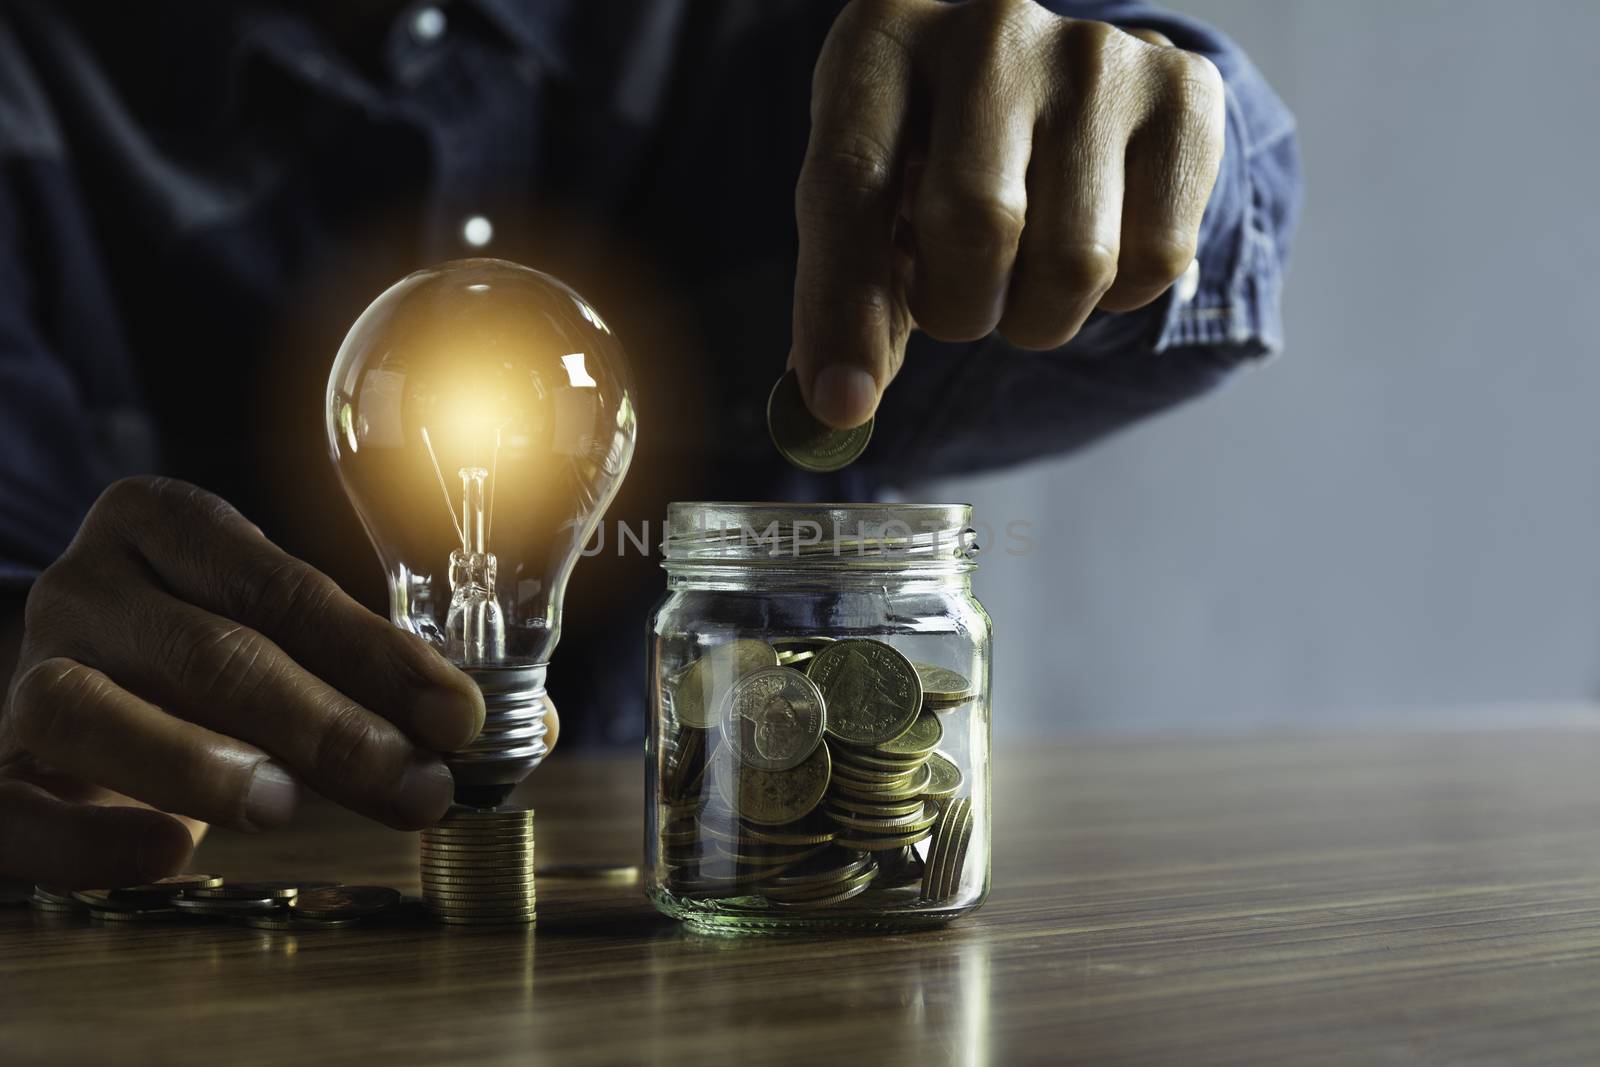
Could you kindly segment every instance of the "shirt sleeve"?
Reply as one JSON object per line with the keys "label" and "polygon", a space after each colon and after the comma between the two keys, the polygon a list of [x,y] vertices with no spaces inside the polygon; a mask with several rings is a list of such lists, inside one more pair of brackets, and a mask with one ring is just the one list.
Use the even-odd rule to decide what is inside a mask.
{"label": "shirt sleeve", "polygon": [[1189,293],[1176,286],[1154,304],[1124,315],[1096,312],[1069,345],[1049,353],[1019,351],[997,336],[971,344],[945,344],[914,334],[901,375],[886,393],[869,461],[878,475],[891,484],[991,468],[1072,450],[1141,419],[1213,390],[1240,369],[1282,349],[1281,289],[1302,196],[1294,118],[1243,51],[1220,32],[1202,23],[1135,0],[1092,2],[1049,0],[1044,5],[1065,15],[1160,31],[1178,46],[1205,55],[1217,66],[1225,84],[1225,152],[1198,238],[1198,283]]}
{"label": "shirt sleeve", "polygon": [[147,416],[142,412],[110,289],[99,261],[94,235],[43,92],[4,20],[0,20],[0,589],[24,587],[63,551],[100,490],[116,477],[148,465],[154,447]]}

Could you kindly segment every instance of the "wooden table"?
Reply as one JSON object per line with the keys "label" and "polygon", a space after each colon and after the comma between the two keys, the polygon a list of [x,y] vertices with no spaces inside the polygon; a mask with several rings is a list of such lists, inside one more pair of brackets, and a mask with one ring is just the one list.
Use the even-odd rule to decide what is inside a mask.
{"label": "wooden table", "polygon": [[[11,909],[0,912],[0,1063],[312,1064],[746,1062],[789,1061],[829,1065],[1062,1062],[1303,1063],[1596,1062],[1600,1040],[1600,731],[1566,730],[1303,739],[1056,744],[997,757],[995,891],[985,910],[945,930],[874,938],[734,939],[694,935],[655,915],[636,888],[541,882],[537,932],[412,927],[285,935],[224,926],[103,927]],[[287,832],[254,839],[218,834],[203,845],[199,866],[235,877],[334,877],[416,890],[412,840],[319,805]],[[543,862],[633,861],[639,854],[640,762],[557,756],[531,782]]]}

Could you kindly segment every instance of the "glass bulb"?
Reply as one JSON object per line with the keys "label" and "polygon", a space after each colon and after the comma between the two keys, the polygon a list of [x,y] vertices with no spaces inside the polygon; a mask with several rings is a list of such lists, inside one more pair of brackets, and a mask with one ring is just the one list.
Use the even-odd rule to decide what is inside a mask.
{"label": "glass bulb", "polygon": [[387,572],[392,622],[425,638],[479,683],[490,714],[477,741],[448,757],[461,791],[480,787],[479,801],[496,802],[543,757],[544,672],[560,635],[562,597],[573,566],[624,478],[634,447],[636,424],[626,357],[608,327],[583,297],[548,275],[502,260],[470,258],[418,271],[385,290],[357,319],[336,356],[325,396],[329,444],[337,472]]}

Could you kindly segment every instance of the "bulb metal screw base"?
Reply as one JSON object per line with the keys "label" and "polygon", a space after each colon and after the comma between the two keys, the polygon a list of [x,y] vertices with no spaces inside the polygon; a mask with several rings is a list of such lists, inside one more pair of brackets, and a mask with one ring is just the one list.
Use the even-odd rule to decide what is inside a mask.
{"label": "bulb metal screw base", "polygon": [[483,693],[487,712],[483,728],[475,740],[462,749],[446,754],[444,758],[456,781],[455,801],[470,808],[498,807],[547,754],[545,712],[547,707],[545,685],[547,665],[517,668],[463,668]]}

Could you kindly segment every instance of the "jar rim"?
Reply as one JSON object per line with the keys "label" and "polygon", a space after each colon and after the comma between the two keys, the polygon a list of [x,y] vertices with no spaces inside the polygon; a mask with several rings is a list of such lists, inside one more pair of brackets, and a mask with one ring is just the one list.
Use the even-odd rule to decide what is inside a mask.
{"label": "jar rim", "polygon": [[971,565],[977,551],[970,504],[823,502],[817,503],[684,501],[669,504],[663,547],[666,564],[709,562],[754,562],[812,563],[896,566],[922,563]]}

